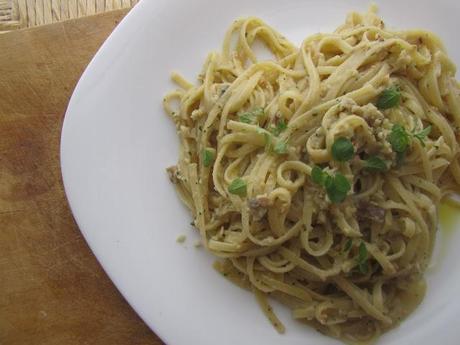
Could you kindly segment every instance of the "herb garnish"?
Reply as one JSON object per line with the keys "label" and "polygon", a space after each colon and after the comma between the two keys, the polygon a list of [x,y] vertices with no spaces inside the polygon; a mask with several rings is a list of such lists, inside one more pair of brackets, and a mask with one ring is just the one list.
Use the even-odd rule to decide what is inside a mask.
{"label": "herb garnish", "polygon": [[419,140],[423,147],[425,147],[425,143],[424,141],[430,133],[432,129],[432,127],[433,126],[429,125],[421,131],[417,133],[412,133],[413,137]]}
{"label": "herb garnish", "polygon": [[392,128],[391,132],[388,139],[392,147],[393,151],[403,153],[406,151],[408,146],[410,142],[410,138],[404,127],[398,124],[394,124]]}
{"label": "herb garnish", "polygon": [[312,169],[311,174],[312,181],[316,184],[320,185],[324,185],[324,181],[327,174],[319,167],[318,166],[314,166]]}
{"label": "herb garnish", "polygon": [[382,110],[391,108],[396,106],[399,105],[400,101],[401,95],[399,87],[393,86],[386,89],[380,94],[376,104],[378,109],[382,109]]}
{"label": "herb garnish", "polygon": [[364,160],[364,168],[367,170],[374,171],[378,172],[378,171],[382,172],[387,170],[388,169],[387,165],[384,160],[377,156],[370,156],[370,157]]}
{"label": "herb garnish", "polygon": [[256,108],[255,108],[251,111],[240,114],[239,117],[240,122],[246,123],[248,124],[252,124],[257,122],[259,118],[264,116],[264,109],[260,107]]}
{"label": "herb garnish", "polygon": [[203,165],[206,167],[208,167],[213,163],[214,159],[214,151],[211,149],[205,148],[207,149],[203,149],[202,154]]}
{"label": "herb garnish", "polygon": [[353,145],[349,139],[341,137],[341,138],[336,139],[332,146],[331,150],[333,158],[338,161],[342,161],[341,162],[350,160],[353,157],[354,153],[354,149]]}
{"label": "herb garnish", "polygon": [[394,124],[392,128],[391,132],[388,138],[388,140],[392,147],[392,151],[396,152],[397,165],[399,166],[403,162],[405,155],[407,149],[410,142],[410,138],[404,127],[398,124]]}
{"label": "herb garnish", "polygon": [[231,183],[228,188],[228,191],[232,194],[238,195],[241,196],[246,196],[247,191],[247,187],[246,183],[243,179],[239,178],[235,178]]}
{"label": "herb garnish", "polygon": [[352,188],[349,182],[345,176],[339,172],[336,173],[334,177],[325,172],[319,167],[316,166],[312,168],[311,177],[313,182],[324,187],[329,198],[331,202],[336,203],[340,203],[346,198],[348,191]]}
{"label": "herb garnish", "polygon": [[287,143],[283,141],[278,141],[275,145],[273,149],[274,152],[280,155],[287,153]]}
{"label": "herb garnish", "polygon": [[284,120],[285,119],[280,119],[277,124],[275,128],[274,126],[271,131],[274,136],[279,136],[283,131],[287,129],[287,125]]}
{"label": "herb garnish", "polygon": [[366,274],[368,271],[368,254],[366,246],[364,242],[361,242],[360,247],[359,245],[358,257],[357,259],[359,271],[363,274]]}
{"label": "herb garnish", "polygon": [[388,140],[391,145],[394,152],[396,152],[398,166],[403,160],[406,152],[410,143],[412,137],[417,139],[421,142],[422,146],[425,146],[425,140],[431,131],[432,128],[431,125],[416,133],[414,131],[410,134],[406,131],[404,127],[399,124],[394,124],[391,131]]}

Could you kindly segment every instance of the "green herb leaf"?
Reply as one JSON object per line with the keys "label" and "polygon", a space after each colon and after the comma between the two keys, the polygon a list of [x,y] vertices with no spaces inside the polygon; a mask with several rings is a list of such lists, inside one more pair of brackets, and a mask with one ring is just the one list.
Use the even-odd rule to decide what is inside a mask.
{"label": "green herb leaf", "polygon": [[333,158],[338,161],[347,161],[351,159],[353,157],[354,153],[354,149],[353,145],[349,139],[343,137],[341,138],[336,139],[332,146],[331,150]]}
{"label": "green herb leaf", "polygon": [[311,173],[311,178],[314,183],[320,185],[324,187],[329,198],[333,203],[340,203],[346,198],[348,191],[352,188],[349,182],[344,175],[338,172],[336,174],[334,177],[330,175],[325,172],[317,166],[313,166]]}
{"label": "green herb leaf", "polygon": [[202,154],[203,165],[206,167],[208,167],[213,163],[214,159],[214,151],[206,148],[207,149],[203,149]]}
{"label": "green herb leaf", "polygon": [[343,193],[339,191],[338,192],[334,186],[330,188],[328,188],[326,189],[327,195],[331,202],[336,203],[340,203],[344,201],[346,197],[346,193]]}
{"label": "green herb leaf", "polygon": [[241,196],[246,196],[247,191],[247,187],[246,183],[243,179],[239,178],[235,178],[231,183],[228,188],[228,191],[232,194],[238,195]]}
{"label": "green herb leaf", "polygon": [[367,260],[368,255],[366,246],[364,242],[361,242],[359,248],[359,253],[358,260],[359,262],[363,262],[363,261]]}
{"label": "green herb leaf", "polygon": [[360,271],[362,274],[366,274],[368,271],[368,254],[366,246],[364,242],[361,242],[360,246],[359,247],[357,262],[358,262],[358,267]]}
{"label": "green herb leaf", "polygon": [[257,108],[255,108],[251,111],[240,114],[239,118],[240,122],[251,124],[258,122],[258,119],[263,116],[264,116],[264,109],[259,107]]}
{"label": "green herb leaf", "polygon": [[252,117],[250,113],[244,113],[239,116],[240,123],[241,122],[249,124],[253,123],[254,118]]}
{"label": "green herb leaf", "polygon": [[347,193],[351,188],[351,185],[347,179],[344,175],[338,172],[339,173],[336,173],[334,180],[334,184],[337,190],[343,193]]}
{"label": "green herb leaf", "polygon": [[386,89],[380,94],[376,104],[378,108],[384,110],[384,109],[388,109],[396,106],[399,105],[401,96],[400,91],[398,87],[393,86],[391,87]]}
{"label": "green herb leaf", "polygon": [[324,183],[324,187],[327,189],[329,189],[333,187],[334,181],[333,177],[325,173]]}
{"label": "green herb leaf", "polygon": [[344,248],[344,252],[348,252],[351,249],[353,241],[351,240],[353,239],[348,239],[345,244]]}
{"label": "green herb leaf", "polygon": [[273,151],[274,149],[274,152],[280,155],[288,153],[287,152],[287,146],[286,142],[282,141],[278,141],[275,145]]}
{"label": "green herb leaf", "polygon": [[280,119],[277,124],[275,128],[272,129],[272,132],[274,136],[279,136],[283,131],[287,129],[287,125],[284,120],[285,119]]}
{"label": "green herb leaf", "polygon": [[339,203],[345,200],[348,192],[351,188],[351,185],[344,175],[340,173],[336,173],[335,177],[328,180],[326,177],[325,185],[327,194],[332,203]]}
{"label": "green herb leaf", "polygon": [[387,170],[387,166],[384,160],[383,160],[377,156],[372,156],[365,160],[364,161],[364,168],[371,171],[380,171],[382,172]]}
{"label": "green herb leaf", "polygon": [[[410,134],[406,131],[404,127],[396,123],[392,128],[390,135],[388,136],[388,140],[390,143],[394,152],[396,152],[396,164],[398,167],[401,166],[404,160],[406,152],[411,140]],[[412,137],[416,138],[421,142],[422,146],[425,146],[425,140],[431,131],[432,127],[428,126],[421,131],[417,133],[411,133]]]}
{"label": "green herb leaf", "polygon": [[423,147],[425,146],[425,142],[424,141],[426,138],[430,133],[432,129],[432,127],[433,126],[429,125],[421,131],[417,133],[413,134],[414,137],[419,140]]}
{"label": "green herb leaf", "polygon": [[392,128],[391,132],[388,139],[392,147],[393,151],[403,153],[406,151],[410,142],[410,138],[404,127],[398,124],[394,124]]}
{"label": "green herb leaf", "polygon": [[277,128],[280,133],[284,131],[286,128],[287,130],[287,125],[284,120],[285,119],[282,119],[278,122],[277,127]]}
{"label": "green herb leaf", "polygon": [[312,168],[311,175],[312,181],[316,184],[323,186],[327,174],[322,171],[322,169],[317,166],[315,166]]}

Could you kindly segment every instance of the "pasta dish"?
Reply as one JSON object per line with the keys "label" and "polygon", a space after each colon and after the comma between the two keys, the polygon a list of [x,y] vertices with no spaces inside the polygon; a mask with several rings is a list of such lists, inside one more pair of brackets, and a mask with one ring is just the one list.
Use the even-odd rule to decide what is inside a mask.
{"label": "pasta dish", "polygon": [[[455,77],[456,68],[447,55],[441,41],[432,33],[419,30],[389,31],[372,7],[366,14],[352,12],[334,33],[321,33],[309,36],[298,48],[259,18],[251,17],[234,21],[224,39],[221,51],[209,54],[195,85],[174,72],[172,78],[180,87],[164,97],[164,108],[175,124],[180,142],[179,163],[167,170],[183,202],[190,209],[203,244],[217,259],[214,267],[229,280],[253,292],[267,318],[280,333],[286,330],[268,302],[272,297],[291,309],[293,317],[326,334],[354,344],[372,342],[411,313],[424,297],[425,285],[423,276],[430,259],[437,227],[437,209],[441,201],[455,202],[449,197],[459,189],[460,175],[458,131],[460,124],[460,89]],[[258,41],[270,53],[272,59],[260,59],[255,46]]]}

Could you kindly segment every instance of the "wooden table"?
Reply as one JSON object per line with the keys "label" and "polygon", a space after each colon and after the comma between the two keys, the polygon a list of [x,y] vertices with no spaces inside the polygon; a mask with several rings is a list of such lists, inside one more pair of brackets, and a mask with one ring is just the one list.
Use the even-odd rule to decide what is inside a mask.
{"label": "wooden table", "polygon": [[158,345],[163,343],[148,328],[129,306],[106,275],[89,249],[73,219],[63,191],[59,161],[59,145],[62,122],[68,101],[78,79],[95,52],[127,11],[123,10],[77,20],[8,33],[0,35],[0,344],[5,345]]}

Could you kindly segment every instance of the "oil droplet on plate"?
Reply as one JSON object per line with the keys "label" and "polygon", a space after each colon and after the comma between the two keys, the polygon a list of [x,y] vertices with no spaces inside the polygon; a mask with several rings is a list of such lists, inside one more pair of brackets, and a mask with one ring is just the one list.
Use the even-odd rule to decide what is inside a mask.
{"label": "oil droplet on plate", "polygon": [[439,222],[441,226],[441,230],[443,231],[445,238],[448,235],[452,235],[456,228],[456,224],[457,224],[460,218],[460,209],[454,206],[449,203],[443,202],[439,207]]}
{"label": "oil droplet on plate", "polygon": [[452,237],[455,233],[457,228],[460,224],[460,208],[454,204],[456,201],[446,201],[439,204],[438,217],[439,222],[438,226],[439,232],[437,233],[435,245],[432,255],[430,264],[428,268],[428,272],[434,272],[438,268],[442,266],[450,248]]}

